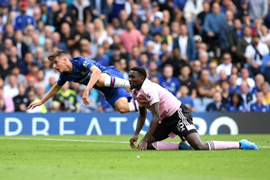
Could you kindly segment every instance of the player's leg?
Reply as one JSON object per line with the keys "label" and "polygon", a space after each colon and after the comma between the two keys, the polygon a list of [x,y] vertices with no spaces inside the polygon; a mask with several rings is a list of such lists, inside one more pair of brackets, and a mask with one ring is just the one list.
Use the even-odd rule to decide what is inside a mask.
{"label": "player's leg", "polygon": [[117,111],[121,113],[136,112],[137,112],[139,108],[138,109],[138,105],[137,101],[132,100],[129,102],[128,103],[128,98],[126,97],[122,97],[118,99],[115,103],[115,107],[116,111]]}
{"label": "player's leg", "polygon": [[192,121],[192,116],[190,112],[186,106],[182,104],[179,110],[179,121],[176,127],[176,128],[179,132],[180,136],[183,136],[188,142],[195,150],[215,150],[236,149],[247,149],[256,150],[259,148],[253,143],[251,143],[245,140],[239,141],[241,142],[231,141],[211,141],[203,142],[200,137]]}
{"label": "player's leg", "polygon": [[169,136],[171,132],[170,128],[164,124],[158,124],[158,125],[155,131],[151,137],[150,137],[148,141],[148,145],[147,149],[164,150],[179,150],[179,143],[169,142],[162,142],[162,140],[167,139]]}
{"label": "player's leg", "polygon": [[106,73],[102,73],[100,76],[100,77],[96,84],[99,87],[109,87],[113,88],[126,87],[130,87],[129,81],[124,79],[120,77],[114,76],[112,75],[111,77],[110,75]]}
{"label": "player's leg", "polygon": [[250,142],[246,140],[241,140],[240,142],[234,141],[212,141],[202,142],[198,134],[196,133],[190,133],[186,138],[190,145],[196,150],[220,150],[231,149],[235,149],[254,150],[258,150],[258,148],[255,144]]}

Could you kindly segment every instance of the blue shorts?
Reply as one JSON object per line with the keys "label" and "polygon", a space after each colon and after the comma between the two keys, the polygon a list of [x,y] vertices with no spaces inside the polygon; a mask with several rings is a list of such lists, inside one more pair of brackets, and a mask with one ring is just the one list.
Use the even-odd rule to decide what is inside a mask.
{"label": "blue shorts", "polygon": [[[107,102],[115,109],[115,102],[119,99],[124,97],[128,98],[128,100],[129,102],[132,98],[130,94],[124,89],[126,88],[116,88],[104,87],[100,88],[95,86],[95,88],[103,92]],[[108,66],[105,71],[101,72],[104,73],[106,73],[113,77],[116,77],[124,79],[123,74],[117,69],[113,66]]]}

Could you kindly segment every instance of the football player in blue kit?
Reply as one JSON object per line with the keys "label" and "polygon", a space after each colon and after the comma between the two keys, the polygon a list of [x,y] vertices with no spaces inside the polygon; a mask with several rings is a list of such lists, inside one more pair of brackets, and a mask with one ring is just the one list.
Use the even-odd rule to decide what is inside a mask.
{"label": "football player in blue kit", "polygon": [[90,59],[84,57],[78,56],[71,59],[68,59],[64,51],[59,49],[50,54],[47,58],[53,63],[53,68],[57,70],[60,74],[59,78],[57,82],[45,96],[41,101],[28,105],[28,109],[33,108],[41,105],[56,94],[67,81],[71,81],[86,85],[86,88],[82,97],[83,101],[85,105],[89,105],[88,96],[89,92],[93,87],[103,92],[106,99],[109,104],[118,112],[123,113],[138,111],[138,105],[136,101],[131,101],[132,98],[130,94],[126,91],[124,87],[130,87],[128,80],[123,79],[123,74],[117,69],[113,66],[106,67]]}

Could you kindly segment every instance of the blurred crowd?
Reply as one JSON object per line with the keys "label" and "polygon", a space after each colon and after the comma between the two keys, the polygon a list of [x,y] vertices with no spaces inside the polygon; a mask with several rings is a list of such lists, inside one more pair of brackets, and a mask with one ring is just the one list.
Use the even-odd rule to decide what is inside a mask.
{"label": "blurred crowd", "polygon": [[32,110],[26,110],[30,103],[41,100],[58,79],[59,75],[52,67],[46,56],[58,48],[64,50],[70,58],[77,56],[83,56],[94,60],[105,66],[113,65],[123,73],[125,79],[128,79],[128,70],[135,66],[140,66],[146,68],[150,80],[166,88],[194,112],[263,112],[270,111],[270,94],[269,90],[270,74],[270,55],[269,51],[270,41],[270,13],[268,0],[124,0],[0,0],[0,112],[107,112],[114,111],[106,101],[101,93],[94,89],[90,91],[89,99],[90,105],[85,106],[81,98],[85,89],[84,85],[67,82],[62,88],[57,95],[43,105]]}

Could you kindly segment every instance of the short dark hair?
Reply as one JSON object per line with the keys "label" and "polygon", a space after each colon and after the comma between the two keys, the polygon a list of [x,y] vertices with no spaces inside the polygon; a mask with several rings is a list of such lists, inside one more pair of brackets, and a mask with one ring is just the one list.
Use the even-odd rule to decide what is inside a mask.
{"label": "short dark hair", "polygon": [[53,62],[55,58],[61,56],[65,54],[65,51],[60,49],[59,49],[55,51],[48,56],[48,60],[52,62],[52,60]]}
{"label": "short dark hair", "polygon": [[140,74],[145,78],[146,78],[147,74],[145,69],[141,67],[134,67],[130,70],[138,72]]}

